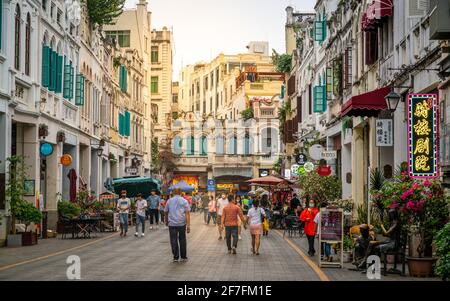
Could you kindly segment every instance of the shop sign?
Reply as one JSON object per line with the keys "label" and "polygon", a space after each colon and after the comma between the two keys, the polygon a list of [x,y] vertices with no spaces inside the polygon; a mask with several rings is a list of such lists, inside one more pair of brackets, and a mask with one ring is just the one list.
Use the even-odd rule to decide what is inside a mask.
{"label": "shop sign", "polygon": [[41,144],[40,148],[40,152],[43,157],[45,157],[50,156],[53,152],[54,148],[53,145],[47,142],[45,142]]}
{"label": "shop sign", "polygon": [[314,169],[314,164],[311,162],[307,162],[304,166],[305,171],[308,172],[312,172]]}
{"label": "shop sign", "polygon": [[[320,214],[319,229],[319,246],[322,242],[333,243],[337,243],[342,246],[344,234],[343,227],[343,209],[322,208]],[[327,262],[324,262],[320,259],[322,250],[319,247],[319,263],[320,267],[325,266],[334,265],[338,265],[343,266],[343,254],[341,251],[340,261],[331,263]]]}
{"label": "shop sign", "polygon": [[321,155],[321,159],[328,160],[333,160],[337,159],[337,151],[323,151]]}
{"label": "shop sign", "polygon": [[218,191],[219,190],[228,190],[232,191],[230,190],[234,189],[234,184],[217,184],[216,186]]}
{"label": "shop sign", "polygon": [[71,165],[73,160],[71,156],[72,155],[66,154],[64,154],[60,159],[60,163],[64,166],[66,167]]}
{"label": "shop sign", "polygon": [[305,167],[304,166],[300,166],[298,169],[297,173],[300,175],[304,175],[306,172]]}
{"label": "shop sign", "polygon": [[376,146],[379,147],[389,147],[393,146],[393,120],[391,119],[377,119],[376,122]]}
{"label": "shop sign", "polygon": [[300,167],[299,165],[295,164],[293,166],[292,164],[291,171],[291,175],[294,176],[298,176],[298,170]]}
{"label": "shop sign", "polygon": [[267,169],[260,169],[259,172],[259,176],[261,177],[265,177],[269,175],[269,170]]}
{"label": "shop sign", "polygon": [[319,175],[324,177],[329,176],[331,175],[332,171],[330,166],[320,166],[317,168],[317,172]]}
{"label": "shop sign", "polygon": [[297,164],[300,165],[304,165],[306,163],[307,159],[306,155],[302,153],[301,153],[297,155],[296,154],[295,159]]}
{"label": "shop sign", "polygon": [[216,183],[214,179],[208,179],[207,184],[207,188],[208,192],[211,192],[215,191],[216,187]]}
{"label": "shop sign", "polygon": [[285,169],[284,174],[285,178],[289,180],[290,178],[291,180],[291,170],[289,169]]}
{"label": "shop sign", "polygon": [[138,171],[136,167],[127,167],[125,170],[126,173],[131,174],[137,174]]}
{"label": "shop sign", "polygon": [[438,98],[436,94],[410,94],[408,97],[408,158],[409,160],[408,165],[409,175],[414,178],[434,178],[439,176],[438,165],[438,141]]}
{"label": "shop sign", "polygon": [[310,157],[314,160],[321,160],[321,154],[322,154],[324,150],[323,146],[319,144],[314,144],[316,145],[311,146],[309,150]]}

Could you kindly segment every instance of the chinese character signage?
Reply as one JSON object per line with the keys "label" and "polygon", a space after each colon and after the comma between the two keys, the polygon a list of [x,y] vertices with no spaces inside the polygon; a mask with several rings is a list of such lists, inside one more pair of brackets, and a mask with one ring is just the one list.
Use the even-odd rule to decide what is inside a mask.
{"label": "chinese character signage", "polygon": [[393,121],[390,119],[377,119],[376,122],[376,146],[379,147],[388,147],[393,146]]}
{"label": "chinese character signage", "polygon": [[408,98],[408,136],[409,173],[412,178],[433,178],[438,176],[438,99],[436,94],[410,94]]}

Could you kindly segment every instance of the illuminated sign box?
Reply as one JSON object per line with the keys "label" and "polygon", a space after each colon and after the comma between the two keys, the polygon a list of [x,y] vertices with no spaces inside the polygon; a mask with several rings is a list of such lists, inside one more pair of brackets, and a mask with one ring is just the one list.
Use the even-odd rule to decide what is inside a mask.
{"label": "illuminated sign box", "polygon": [[408,159],[409,157],[408,165],[409,175],[414,178],[434,178],[439,176],[438,161],[438,96],[435,94],[409,94],[408,99]]}

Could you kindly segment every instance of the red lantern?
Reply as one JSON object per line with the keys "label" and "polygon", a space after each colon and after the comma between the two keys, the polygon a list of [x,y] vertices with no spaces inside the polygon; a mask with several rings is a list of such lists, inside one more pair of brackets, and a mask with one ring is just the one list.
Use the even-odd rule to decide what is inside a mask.
{"label": "red lantern", "polygon": [[329,166],[319,166],[316,171],[317,171],[317,173],[321,176],[325,177],[326,176],[330,176],[332,172],[331,167]]}

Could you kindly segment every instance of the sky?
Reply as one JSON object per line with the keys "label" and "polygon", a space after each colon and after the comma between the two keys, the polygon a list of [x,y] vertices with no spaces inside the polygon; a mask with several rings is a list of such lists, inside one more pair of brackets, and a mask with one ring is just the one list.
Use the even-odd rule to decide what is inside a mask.
{"label": "sky", "polygon": [[[152,28],[160,29],[164,26],[173,29],[174,35],[175,52],[174,59],[174,80],[177,80],[181,67],[201,61],[209,61],[221,53],[228,54],[247,53],[246,47],[250,41],[268,41],[270,49],[274,48],[278,52],[282,54],[285,50],[285,38],[284,27],[286,19],[285,8],[289,5],[300,11],[313,11],[316,0],[149,0],[149,9],[152,13]],[[134,8],[138,0],[126,0],[126,8]]]}

